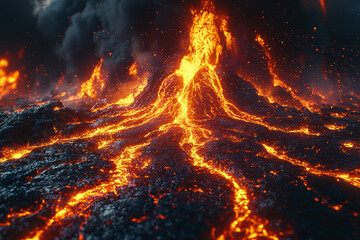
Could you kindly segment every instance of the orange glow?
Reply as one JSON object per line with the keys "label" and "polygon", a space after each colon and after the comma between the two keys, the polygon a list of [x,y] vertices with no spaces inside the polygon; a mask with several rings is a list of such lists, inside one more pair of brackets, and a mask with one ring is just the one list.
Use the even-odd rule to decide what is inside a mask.
{"label": "orange glow", "polygon": [[326,9],[326,5],[325,0],[319,0],[322,12],[325,14],[326,14],[327,10]]}
{"label": "orange glow", "polygon": [[6,222],[0,223],[0,227],[9,226],[10,226],[15,219],[21,218],[25,216],[27,216],[35,214],[39,212],[39,210],[35,211],[36,212],[32,212],[29,210],[23,210],[19,212],[14,212],[13,209],[10,209],[10,213],[7,214],[7,218]]}
{"label": "orange glow", "polygon": [[44,228],[38,230],[32,234],[33,236],[27,239],[40,240],[43,234],[52,224],[60,221],[68,217],[75,215],[83,216],[85,219],[89,217],[88,209],[92,205],[88,204],[91,199],[95,199],[104,196],[109,193],[114,192],[116,195],[116,188],[124,185],[128,183],[128,179],[129,175],[127,169],[130,165],[132,159],[139,155],[139,150],[149,144],[140,144],[142,145],[131,146],[124,150],[124,152],[119,156],[111,160],[116,164],[116,169],[111,172],[112,176],[109,181],[99,185],[91,189],[78,193],[71,198],[65,207],[56,209],[56,214],[49,220]]}
{"label": "orange glow", "polygon": [[354,147],[354,143],[350,142],[345,142],[343,145],[348,148],[353,148]]}
{"label": "orange glow", "polygon": [[129,69],[129,75],[132,76],[136,76],[137,74],[137,66],[136,62],[134,62]]}
{"label": "orange glow", "polygon": [[[221,107],[226,114],[230,115],[237,116],[235,106],[224,97],[223,92],[219,78],[215,71],[222,51],[221,40],[221,32],[230,44],[231,34],[223,29],[227,29],[225,21],[222,21],[216,17],[214,7],[211,2],[205,0],[203,9],[198,12],[193,12],[193,25],[190,31],[190,44],[187,55],[182,59],[180,68],[174,73],[183,79],[182,88],[177,96],[177,101],[180,107],[174,120],[174,124],[178,124],[186,133],[180,144],[184,151],[191,156],[193,165],[206,169],[213,174],[223,177],[233,184],[234,196],[234,207],[235,219],[230,225],[230,229],[224,233],[220,238],[225,238],[235,232],[241,231],[250,238],[260,237],[265,236],[270,237],[263,224],[252,218],[253,225],[247,228],[241,228],[243,221],[250,218],[251,212],[248,207],[249,201],[246,190],[240,186],[237,179],[221,168],[216,168],[205,160],[198,152],[206,143],[205,139],[208,139],[212,132],[210,129],[205,129],[196,124],[196,118],[193,114],[194,103],[193,101],[201,84],[212,91],[215,97],[211,98],[215,106]],[[221,112],[221,109],[211,109],[210,113],[206,114],[210,117],[215,112]],[[202,72],[202,76],[196,76]],[[277,239],[275,236],[271,238]]]}
{"label": "orange glow", "polygon": [[337,130],[338,131],[346,128],[346,126],[331,125],[326,125],[324,126],[330,130]]}
{"label": "orange glow", "polygon": [[329,207],[335,210],[336,211],[340,211],[341,210],[343,206],[341,205],[330,205]]}
{"label": "orange glow", "polygon": [[10,226],[13,220],[17,218],[19,218],[33,214],[33,212],[27,211],[22,211],[22,212],[10,214],[7,215],[7,221],[3,223],[0,223],[0,227]]}
{"label": "orange glow", "polygon": [[2,151],[2,155],[3,153],[4,157],[0,158],[0,162],[4,162],[9,160],[12,159],[19,159],[28,154],[34,149],[37,147],[25,147],[23,148],[19,148],[14,150],[10,149],[5,149]]}
{"label": "orange glow", "polygon": [[[305,107],[309,109],[309,110],[313,110],[312,103],[303,99],[296,94],[293,89],[280,79],[280,78],[276,73],[276,65],[270,53],[270,49],[265,42],[263,38],[259,35],[258,35],[255,40],[257,41],[262,48],[264,52],[267,59],[269,72],[272,78],[273,83],[273,87],[280,87],[284,89],[289,93],[290,93],[293,98],[302,104],[302,107]],[[289,105],[282,102],[278,102],[278,99],[275,98],[268,92],[259,87],[257,87],[258,90],[261,95],[266,97],[268,98],[270,103],[277,102],[282,105],[284,106],[295,107],[299,108],[296,106]]]}
{"label": "orange glow", "polygon": [[299,133],[307,135],[320,136],[322,135],[320,133],[316,133],[309,130],[310,129],[306,127],[302,127],[302,128],[295,130],[290,130],[287,132],[292,133]]}
{"label": "orange glow", "polygon": [[99,63],[96,66],[93,71],[91,78],[82,84],[80,92],[78,94],[78,98],[88,97],[92,98],[96,98],[103,89],[104,89],[105,85],[105,80],[102,78],[101,73],[102,66],[103,62],[102,58]]}
{"label": "orange glow", "polygon": [[56,138],[54,138],[54,139],[44,143],[38,145],[28,146],[19,147],[14,149],[10,149],[6,148],[2,151],[3,156],[4,157],[0,158],[0,163],[14,159],[19,159],[26,156],[30,153],[35,149],[37,148],[49,146],[55,143],[59,142],[60,141]]}
{"label": "orange glow", "polygon": [[141,223],[142,222],[148,218],[147,216],[144,216],[140,218],[133,218],[132,221],[133,222]]}
{"label": "orange glow", "polygon": [[17,86],[17,82],[19,78],[20,74],[19,70],[12,73],[8,73],[7,74],[6,69],[9,65],[8,61],[5,59],[0,59],[0,100],[6,95],[10,93],[11,93],[11,91],[15,90]]}
{"label": "orange glow", "polygon": [[140,94],[144,89],[147,85],[147,81],[144,81],[126,97],[119,100],[115,103],[115,104],[123,106],[128,106],[134,102],[136,97],[140,95]]}
{"label": "orange glow", "polygon": [[347,116],[347,113],[330,113],[330,114],[332,117],[343,118]]}
{"label": "orange glow", "polygon": [[287,156],[285,152],[282,152],[275,150],[276,149],[265,144],[262,144],[268,153],[278,158],[279,159],[289,162],[294,165],[301,167],[307,172],[314,175],[318,175],[319,176],[324,175],[336,178],[337,179],[341,179],[349,183],[354,186],[360,188],[360,176],[357,171],[354,171],[354,174],[344,173],[340,171],[331,171],[321,169],[321,167],[317,166],[315,167],[304,161],[297,160]]}
{"label": "orange glow", "polygon": [[226,45],[228,50],[232,49],[233,43],[233,38],[231,34],[228,29],[228,23],[226,19],[224,19],[222,20],[221,29],[226,39]]}
{"label": "orange glow", "polygon": [[105,109],[112,105],[129,106],[135,101],[136,97],[140,95],[141,94],[148,83],[147,78],[148,80],[149,73],[143,73],[140,75],[138,71],[138,67],[136,62],[134,62],[129,69],[129,74],[132,78],[132,81],[128,83],[122,84],[117,94],[123,97],[118,97],[116,101],[112,103],[105,104],[105,105],[98,108],[92,109],[92,112],[94,112]]}

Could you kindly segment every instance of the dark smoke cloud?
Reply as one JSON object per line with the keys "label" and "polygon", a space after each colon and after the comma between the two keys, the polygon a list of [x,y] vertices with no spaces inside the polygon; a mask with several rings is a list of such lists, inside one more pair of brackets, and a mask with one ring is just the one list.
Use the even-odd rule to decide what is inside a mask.
{"label": "dark smoke cloud", "polygon": [[[66,62],[68,67],[71,67],[72,72],[77,73],[88,72],[92,70],[85,66],[92,66],[96,59],[95,53],[93,49],[95,49],[96,45],[92,39],[95,32],[99,30],[100,26],[100,21],[97,15],[96,6],[96,1],[88,1],[84,9],[80,12],[75,13],[71,18],[71,23],[65,32],[61,43],[57,51],[61,58]],[[79,72],[73,71],[75,70]]]}
{"label": "dark smoke cloud", "polygon": [[90,0],[86,1],[80,0],[75,1],[63,0],[55,0],[39,14],[38,21],[38,27],[43,36],[58,43],[56,51],[61,58],[66,62],[71,74],[75,74],[81,77],[85,76],[89,74],[97,59],[101,57],[105,58],[106,65],[115,73],[125,64],[130,62],[132,56],[133,45],[138,44],[143,52],[150,45],[147,37],[152,29],[152,24],[155,18],[156,13],[165,5],[162,1],[136,0]]}
{"label": "dark smoke cloud", "polygon": [[69,26],[71,22],[71,16],[82,11],[87,4],[88,0],[53,0],[47,7],[41,10],[37,14],[39,31],[43,34],[42,35],[50,40],[57,41],[61,40],[66,30]]}
{"label": "dark smoke cloud", "polygon": [[[82,81],[88,77],[92,69],[100,58],[104,58],[105,64],[114,82],[123,80],[124,75],[123,71],[136,58],[147,52],[148,61],[153,67],[162,66],[165,60],[180,53],[185,45],[191,19],[189,7],[198,6],[201,0],[52,0],[48,6],[34,14],[34,0],[15,0],[2,3],[1,16],[4,27],[1,33],[1,52],[10,51],[12,46],[27,46],[28,52],[26,58],[32,68],[42,66],[54,80],[62,73],[67,74],[69,80]],[[360,29],[360,3],[356,0],[339,1],[335,0],[326,0],[326,14],[322,12],[319,1],[315,0],[280,0],[276,1],[260,0],[214,0],[216,7],[224,14],[229,15],[229,24],[232,32],[238,40],[239,49],[238,56],[238,67],[257,74],[257,81],[265,83],[270,81],[261,49],[254,40],[257,34],[261,34],[271,48],[271,52],[276,60],[278,75],[302,91],[314,86],[336,91],[340,81],[342,86],[348,89],[354,89],[358,91],[360,71],[359,43]],[[35,73],[43,81],[50,81],[48,77]]]}

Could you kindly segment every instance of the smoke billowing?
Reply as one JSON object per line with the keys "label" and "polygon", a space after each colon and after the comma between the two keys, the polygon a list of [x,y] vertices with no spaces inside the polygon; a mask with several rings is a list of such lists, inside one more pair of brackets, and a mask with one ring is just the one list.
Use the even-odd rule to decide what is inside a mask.
{"label": "smoke billowing", "polygon": [[[197,6],[200,1],[159,0],[17,0],[3,3],[0,11],[3,27],[0,40],[0,55],[14,54],[24,49],[24,57],[19,63],[28,77],[30,88],[37,82],[42,86],[49,86],[64,74],[68,82],[80,82],[89,77],[93,68],[100,58],[104,58],[104,65],[112,82],[126,81],[125,71],[135,59],[144,56],[144,65],[149,69],[155,70],[161,66],[170,58],[183,53],[191,19],[190,8]],[[352,91],[359,95],[360,58],[359,54],[360,32],[360,3],[356,0],[341,1],[325,0],[325,10],[321,6],[320,1],[308,0],[286,1],[248,0],[238,1],[232,0],[214,1],[220,13],[229,16],[229,24],[238,44],[237,61],[233,66],[238,71],[264,84],[269,81],[269,76],[261,48],[254,39],[259,34],[264,38],[274,58],[277,74],[291,86],[296,87],[302,92],[310,88],[322,89],[323,94],[342,93]]]}

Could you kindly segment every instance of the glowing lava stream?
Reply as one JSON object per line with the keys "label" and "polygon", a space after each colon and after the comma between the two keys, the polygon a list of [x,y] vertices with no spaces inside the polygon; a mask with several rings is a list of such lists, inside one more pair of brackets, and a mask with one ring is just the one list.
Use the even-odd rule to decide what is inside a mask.
{"label": "glowing lava stream", "polygon": [[295,159],[288,157],[284,152],[280,152],[269,146],[265,144],[262,144],[268,153],[276,157],[281,160],[289,162],[294,165],[299,166],[305,169],[308,173],[319,176],[324,175],[332,177],[337,179],[341,179],[349,183],[354,186],[360,188],[360,177],[356,176],[350,176],[348,173],[334,172],[319,169],[310,165],[309,163]]}
{"label": "glowing lava stream", "polygon": [[[129,176],[127,169],[131,164],[131,160],[135,158],[140,154],[138,150],[150,143],[145,143],[132,146],[126,148],[121,155],[111,160],[116,164],[116,170],[110,173],[112,175],[108,181],[102,184],[86,191],[78,193],[70,199],[66,206],[62,208],[56,209],[56,214],[49,220],[44,228],[36,231],[35,236],[27,239],[37,240],[41,238],[43,234],[52,224],[74,215],[78,215],[82,216],[86,220],[90,216],[89,209],[91,206],[88,201],[97,197],[102,197],[111,192],[114,192],[116,195],[116,188],[123,186],[129,182],[128,178]],[[148,164],[145,160],[143,168],[147,167]]]}
{"label": "glowing lava stream", "polygon": [[[233,232],[241,232],[248,238],[266,237],[276,239],[276,237],[270,236],[264,228],[262,222],[255,222],[255,218],[252,223],[263,227],[253,228],[253,226],[243,229],[241,223],[250,216],[251,211],[248,207],[249,201],[246,190],[239,185],[236,178],[232,176],[224,170],[215,167],[206,162],[204,158],[198,154],[198,150],[205,145],[211,134],[211,130],[203,128],[197,124],[196,117],[192,107],[196,99],[196,95],[201,88],[209,88],[214,94],[211,100],[215,107],[219,105],[220,109],[211,109],[209,114],[205,109],[203,114],[209,117],[214,117],[223,111],[229,116],[236,119],[240,117],[235,113],[236,107],[228,101],[224,96],[219,77],[215,72],[222,49],[220,41],[219,28],[217,24],[219,20],[214,14],[214,6],[207,1],[202,11],[194,14],[193,25],[190,31],[190,41],[189,54],[182,59],[180,68],[174,73],[183,79],[183,87],[178,95],[177,100],[181,107],[172,124],[179,124],[185,131],[185,135],[180,144],[184,151],[188,153],[191,157],[193,165],[204,168],[212,173],[220,176],[226,179],[232,183],[234,190],[234,203],[235,220],[230,224],[230,229],[218,238],[231,237]],[[231,47],[231,37],[227,31],[223,30],[227,28],[222,21],[222,32],[227,40],[227,47]],[[205,76],[196,76],[201,75],[201,71],[205,71]]]}
{"label": "glowing lava stream", "polygon": [[105,84],[105,82],[101,76],[101,68],[103,63],[103,59],[101,59],[99,63],[96,66],[90,79],[85,82],[81,85],[81,90],[78,95],[77,97],[79,98],[83,98],[84,96],[88,96],[92,98],[95,98],[100,91],[104,88]]}
{"label": "glowing lava stream", "polygon": [[[275,68],[272,57],[264,40],[260,35],[258,35],[255,40],[257,41],[262,48],[265,55],[267,59],[268,67],[269,72],[272,78],[273,85],[274,87],[278,87],[278,86],[284,89],[296,100],[300,102],[303,107],[305,107],[311,111],[317,110],[313,106],[312,108],[312,103],[311,101],[307,101],[298,96],[291,87],[284,83],[276,73]],[[261,94],[262,95],[266,97],[267,97],[270,102],[276,102],[271,95],[272,94],[265,93],[262,89],[258,89]],[[281,104],[285,107],[286,105]]]}

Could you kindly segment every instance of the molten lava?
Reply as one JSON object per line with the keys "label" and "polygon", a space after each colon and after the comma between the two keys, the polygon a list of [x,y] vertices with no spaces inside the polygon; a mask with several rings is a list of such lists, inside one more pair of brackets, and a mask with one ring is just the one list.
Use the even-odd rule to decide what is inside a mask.
{"label": "molten lava", "polygon": [[134,62],[129,69],[129,75],[134,76],[136,76],[138,72],[137,70],[137,66],[136,62]]}
{"label": "molten lava", "polygon": [[105,81],[103,77],[102,78],[101,68],[102,70],[103,59],[101,59],[94,69],[94,70],[90,79],[81,84],[81,89],[78,95],[79,98],[87,97],[94,98],[98,97],[98,96],[104,88],[105,86]]}
{"label": "molten lava", "polygon": [[17,82],[19,78],[20,75],[19,71],[16,71],[11,73],[7,73],[6,70],[6,69],[9,65],[8,61],[5,59],[0,59],[0,100],[5,96],[15,90],[17,86]]}
{"label": "molten lava", "polygon": [[256,40],[261,46],[265,54],[268,64],[268,68],[270,75],[272,78],[273,86],[274,88],[279,87],[280,87],[285,90],[290,94],[293,99],[299,103],[299,105],[295,104],[292,104],[285,101],[285,102],[273,96],[271,91],[267,90],[264,90],[260,87],[258,87],[259,92],[260,90],[261,95],[266,96],[270,102],[277,102],[282,105],[285,106],[295,107],[299,109],[303,107],[313,110],[312,103],[311,101],[307,101],[296,94],[294,90],[283,81],[280,78],[276,73],[275,64],[269,51],[270,49],[265,42],[263,38],[259,35],[256,38]]}

